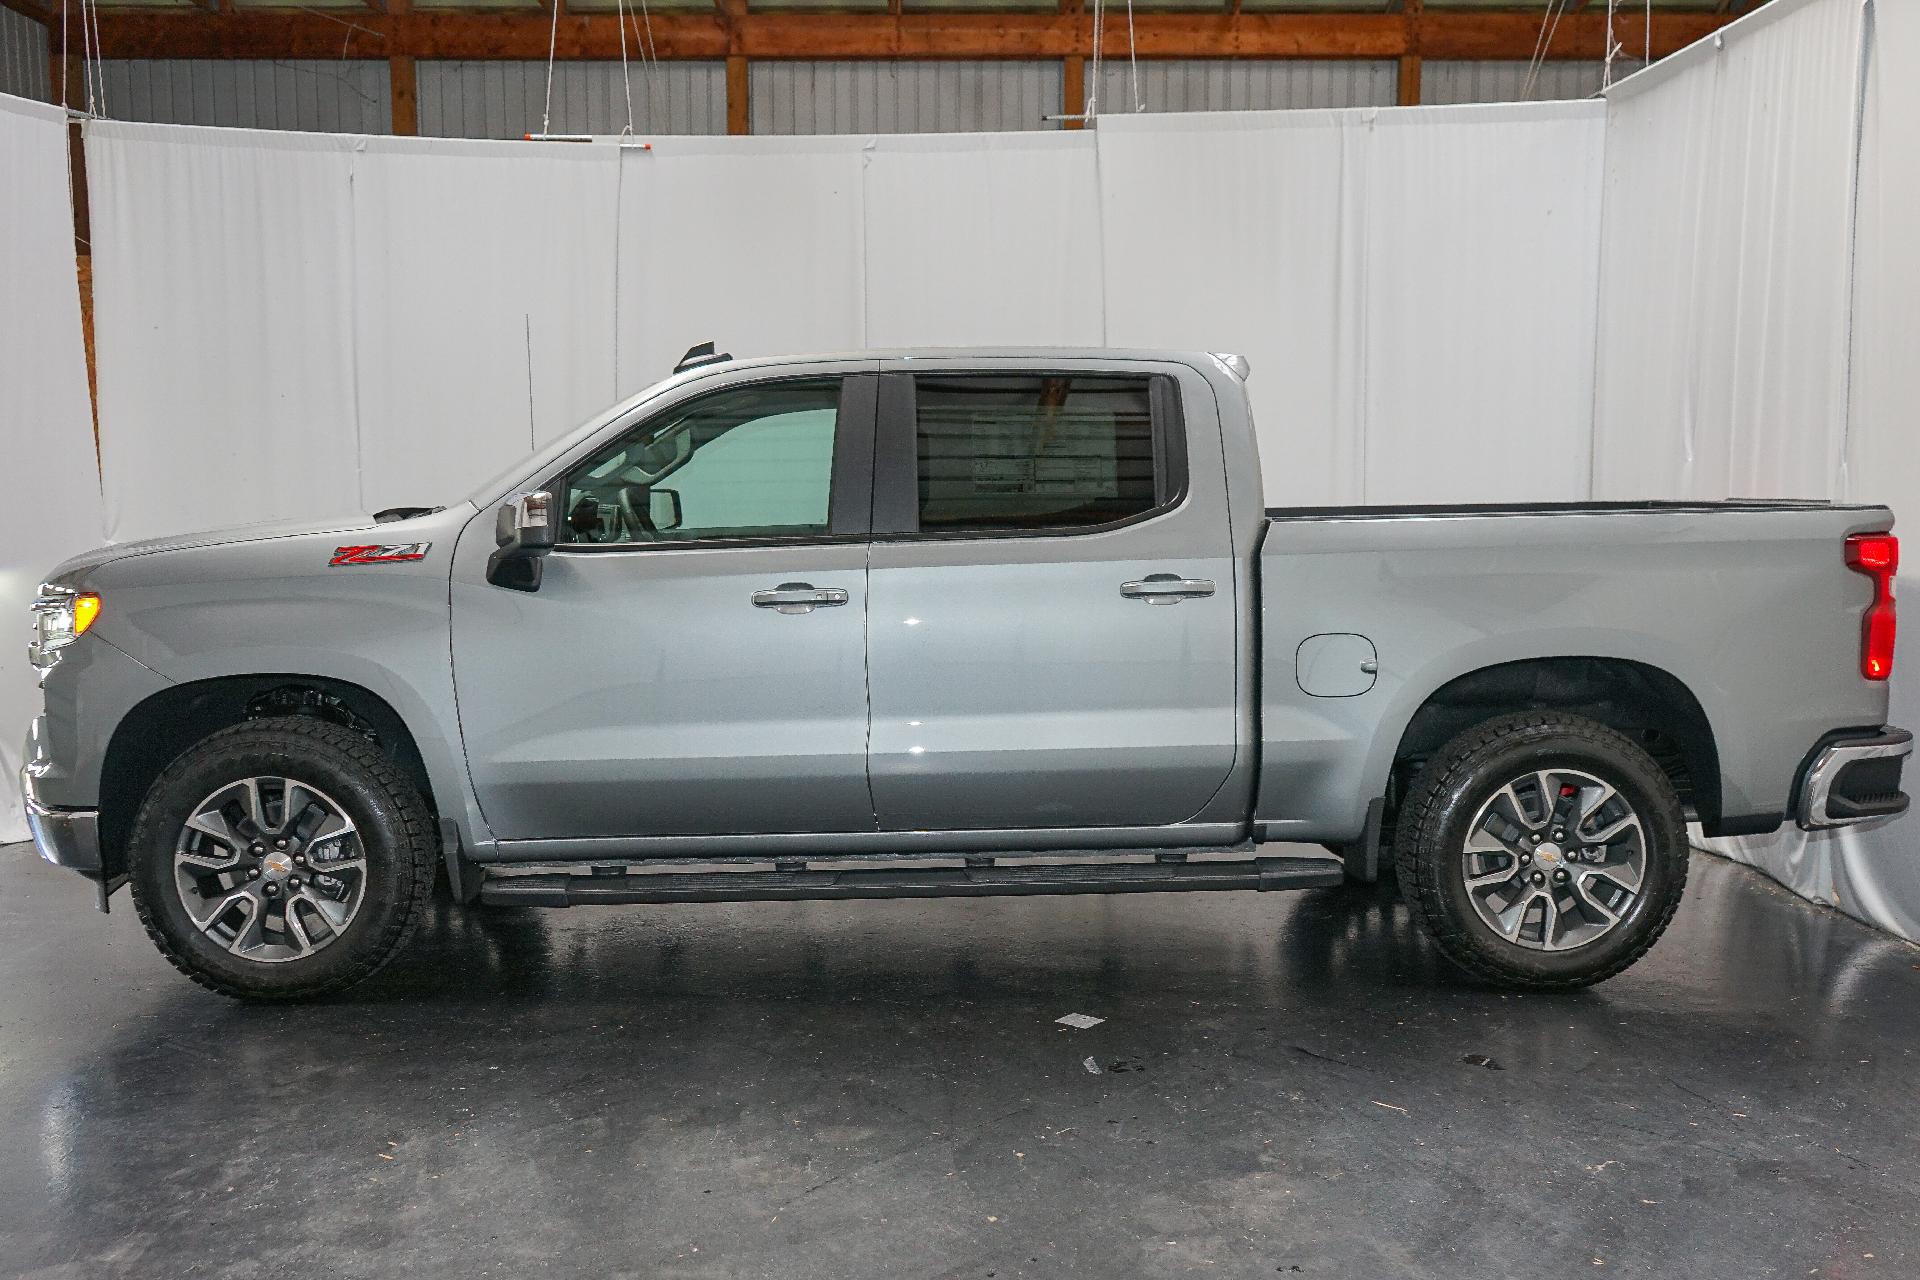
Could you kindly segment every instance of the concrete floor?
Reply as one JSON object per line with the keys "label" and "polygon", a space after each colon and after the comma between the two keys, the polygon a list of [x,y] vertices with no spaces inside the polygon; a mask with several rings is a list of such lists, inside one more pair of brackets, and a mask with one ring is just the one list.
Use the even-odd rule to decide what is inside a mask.
{"label": "concrete floor", "polygon": [[[7,846],[0,865],[0,1274],[42,1277],[852,1277],[1447,1276],[1910,1277],[1920,1273],[1920,951],[1800,902],[1755,874],[1703,855],[1675,928],[1646,962],[1600,989],[1569,997],[1521,997],[1470,986],[1440,962],[1392,900],[1361,889],[1309,893],[455,912],[443,906],[410,953],[371,985],[317,1007],[244,1008],[187,984],[152,951],[124,898],[102,919],[82,882]],[[1054,1025],[1075,1010],[1108,1019],[1088,1032]]]}

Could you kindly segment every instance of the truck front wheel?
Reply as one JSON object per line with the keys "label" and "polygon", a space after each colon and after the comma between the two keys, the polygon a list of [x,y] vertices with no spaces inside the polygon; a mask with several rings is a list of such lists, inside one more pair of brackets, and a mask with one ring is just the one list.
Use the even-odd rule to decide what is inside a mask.
{"label": "truck front wheel", "polygon": [[1531,711],[1492,719],[1461,733],[1432,757],[1415,780],[1400,812],[1395,841],[1396,868],[1403,893],[1443,952],[1468,971],[1506,985],[1536,989],[1568,989],[1608,979],[1638,960],[1667,928],[1684,892],[1688,855],[1684,812],[1670,780],[1649,755],[1625,735],[1582,716]]}
{"label": "truck front wheel", "polygon": [[149,788],[129,835],[128,862],[132,895],[139,917],[163,955],[194,980],[232,997],[293,1000],[338,991],[373,974],[405,945],[430,901],[436,864],[428,807],[404,773],[367,737],[314,718],[260,719],[212,734],[176,759]]}

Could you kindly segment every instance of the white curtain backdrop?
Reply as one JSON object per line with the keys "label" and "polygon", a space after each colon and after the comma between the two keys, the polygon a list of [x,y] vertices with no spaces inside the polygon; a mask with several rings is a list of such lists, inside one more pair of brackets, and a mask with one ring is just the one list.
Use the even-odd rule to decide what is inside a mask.
{"label": "white curtain backdrop", "polygon": [[866,140],[855,137],[674,138],[655,140],[650,149],[628,146],[620,152],[617,347],[619,382],[623,397],[665,377],[689,346],[709,338],[736,357],[857,348],[865,345],[862,170]]}
{"label": "white curtain backdrop", "polygon": [[1596,102],[1482,107],[1114,116],[1098,128],[1109,341],[1122,345],[1200,347],[1246,354],[1255,372],[1249,386],[1261,430],[1263,473],[1270,504],[1585,498],[1587,493],[1604,106]]}
{"label": "white curtain backdrop", "polygon": [[331,516],[360,506],[358,423],[354,391],[353,222],[349,200],[353,157],[365,141],[355,137],[90,122],[87,131],[97,381],[107,532],[114,541],[284,517]]}
{"label": "white curtain backdrop", "polygon": [[63,110],[0,94],[0,472],[9,478],[4,540],[0,548],[0,619],[5,619],[5,642],[0,644],[0,843],[27,838],[17,781],[21,747],[39,700],[35,674],[25,659],[25,612],[44,573],[61,559],[98,543],[103,535],[68,196],[68,132]]}
{"label": "white curtain backdrop", "polygon": [[[1114,117],[1097,132],[866,138],[682,138],[578,145],[363,138],[103,123],[90,126],[105,483],[111,536],[125,538],[206,525],[443,502],[606,404],[663,376],[690,344],[710,338],[738,356],[880,345],[1009,344],[1199,346],[1249,355],[1273,502],[1577,498],[1586,494],[1602,104]],[[1517,460],[1502,466],[1451,446],[1460,431]]]}
{"label": "white curtain backdrop", "polygon": [[[1920,512],[1920,441],[1911,425],[1920,394],[1913,356],[1912,298],[1920,265],[1906,228],[1920,195],[1920,91],[1920,5],[1849,0],[1775,0],[1765,10],[1611,90],[1594,449],[1596,497],[1794,496],[1887,502],[1907,520]],[[1791,828],[1769,836],[1707,842],[1709,847],[1760,867],[1796,891],[1910,938],[1920,938],[1920,819],[1909,818],[1872,830],[1810,836]],[[1892,723],[1920,725],[1920,652],[1910,608],[1893,687]],[[1911,573],[1899,595],[1920,596]]]}
{"label": "white curtain backdrop", "polygon": [[1104,324],[1095,133],[1073,131],[970,135],[913,135],[876,138],[865,154],[865,338],[871,346],[1101,344]]}
{"label": "white curtain backdrop", "polygon": [[1178,346],[1244,354],[1254,370],[1248,388],[1261,430],[1262,466],[1269,505],[1356,502],[1364,498],[1365,459],[1361,426],[1359,268],[1362,250],[1363,116],[1358,110],[1110,116],[1099,126],[1100,215],[1105,254],[1106,340],[1120,346]]}
{"label": "white curtain backdrop", "polygon": [[1362,377],[1367,502],[1528,501],[1578,500],[1588,496],[1604,110],[1598,102],[1440,108],[1372,113],[1366,157]]}
{"label": "white curtain backdrop", "polygon": [[360,433],[358,510],[443,503],[578,424],[616,399],[614,307],[618,155],[611,147],[377,139],[354,153],[351,166],[355,411]]}
{"label": "white curtain backdrop", "polygon": [[[1915,298],[1920,291],[1920,243],[1911,230],[1920,201],[1920,6],[1907,0],[1881,1],[1871,12],[1873,39],[1867,73],[1856,229],[1847,474],[1849,497],[1889,503],[1906,522],[1908,562],[1896,589],[1906,612],[1896,659],[1891,721],[1920,730],[1920,358],[1920,323],[1916,323]],[[1887,827],[1831,842],[1832,900],[1849,912],[1909,938],[1920,940],[1920,817],[1909,816]],[[1920,768],[1908,776],[1920,784]]]}
{"label": "white curtain backdrop", "polygon": [[1598,497],[1828,496],[1837,491],[1844,432],[1853,164],[1863,33],[1860,0],[1776,0],[1751,18],[1625,81],[1609,91],[1599,359],[1595,401],[1595,490]]}

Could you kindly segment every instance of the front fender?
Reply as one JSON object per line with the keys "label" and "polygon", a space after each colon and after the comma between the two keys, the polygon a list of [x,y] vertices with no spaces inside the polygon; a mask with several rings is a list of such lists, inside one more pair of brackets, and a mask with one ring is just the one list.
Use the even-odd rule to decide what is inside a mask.
{"label": "front fender", "polygon": [[428,544],[423,560],[338,566],[332,564],[339,535],[328,533],[186,548],[112,561],[90,574],[86,585],[105,601],[97,628],[105,639],[166,680],[180,684],[233,677],[315,677],[360,686],[388,704],[414,737],[442,816],[455,821],[469,844],[490,842],[464,767],[452,682],[447,570],[458,531],[475,512],[466,506],[407,522],[396,540]]}

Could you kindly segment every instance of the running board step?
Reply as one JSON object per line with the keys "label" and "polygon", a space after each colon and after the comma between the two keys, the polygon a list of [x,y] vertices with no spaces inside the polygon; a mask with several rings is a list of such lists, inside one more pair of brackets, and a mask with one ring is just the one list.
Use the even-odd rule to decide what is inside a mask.
{"label": "running board step", "polygon": [[1334,859],[1273,857],[1231,861],[944,867],[876,870],[784,870],[737,872],[591,874],[557,873],[490,874],[481,886],[480,899],[485,904],[560,907],[593,904],[645,904],[731,901],[914,898],[965,896],[1051,895],[1246,890],[1274,891],[1338,886],[1346,879],[1342,864]]}

